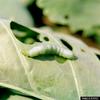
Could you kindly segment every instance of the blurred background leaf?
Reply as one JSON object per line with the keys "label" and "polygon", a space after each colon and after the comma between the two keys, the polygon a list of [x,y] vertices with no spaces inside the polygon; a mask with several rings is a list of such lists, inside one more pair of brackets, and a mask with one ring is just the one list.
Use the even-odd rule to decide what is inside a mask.
{"label": "blurred background leaf", "polygon": [[29,0],[24,0],[24,1],[20,0],[0,0],[0,17],[7,18],[14,20],[20,23],[28,26],[32,26],[33,24],[33,20],[30,14],[25,6],[25,1],[28,1]]}
{"label": "blurred background leaf", "polygon": [[41,8],[43,9],[44,15],[48,16],[50,20],[56,23],[65,24],[69,24],[72,28],[77,29],[87,29],[91,27],[92,26],[100,24],[100,13],[98,12],[100,9],[100,0],[37,0],[37,5]]}
{"label": "blurred background leaf", "polygon": [[[49,20],[50,21],[55,24],[59,24],[61,29],[61,25],[65,26],[68,25],[69,25],[73,34],[75,31],[82,30],[84,31],[82,36],[88,37],[93,39],[96,43],[100,44],[100,34],[97,30],[97,29],[92,28],[95,26],[98,26],[100,25],[100,13],[98,12],[100,9],[100,0],[37,0],[37,6],[41,8],[43,11],[44,16],[47,16]],[[91,36],[90,34],[92,34],[92,38]],[[100,27],[98,29],[99,31]]]}

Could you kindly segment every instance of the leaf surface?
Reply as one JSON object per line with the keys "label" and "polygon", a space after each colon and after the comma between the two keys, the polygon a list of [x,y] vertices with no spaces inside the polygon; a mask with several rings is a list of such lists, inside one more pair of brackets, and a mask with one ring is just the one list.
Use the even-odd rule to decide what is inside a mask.
{"label": "leaf surface", "polygon": [[[86,45],[81,41],[73,37],[54,34],[50,35],[50,33],[45,32],[38,29],[33,29],[25,28],[24,26],[20,26],[23,31],[25,31],[28,35],[28,32],[33,31],[34,37],[38,32],[39,34],[39,39],[41,39],[42,40],[45,35],[47,37],[51,40],[48,42],[54,42],[53,39],[61,41],[61,39],[65,40],[68,44],[72,46],[72,52],[79,58],[76,60],[65,60],[65,62],[64,63],[60,63],[55,60],[57,59],[48,59],[51,57],[47,56],[49,57],[44,56],[44,58],[40,59],[39,57],[35,58],[30,58],[22,54],[22,51],[31,49],[34,45],[34,42],[32,45],[23,43],[18,40],[11,29],[11,21],[1,20],[0,21],[0,31],[1,29],[0,36],[0,86],[3,87],[11,89],[15,93],[34,97],[40,100],[80,100],[80,96],[95,96],[100,95],[100,82],[99,78],[100,74],[100,61],[97,57],[95,53]],[[66,45],[61,42],[60,45],[63,44],[66,48]],[[17,27],[14,29],[19,30]],[[39,42],[36,39],[35,42]]]}

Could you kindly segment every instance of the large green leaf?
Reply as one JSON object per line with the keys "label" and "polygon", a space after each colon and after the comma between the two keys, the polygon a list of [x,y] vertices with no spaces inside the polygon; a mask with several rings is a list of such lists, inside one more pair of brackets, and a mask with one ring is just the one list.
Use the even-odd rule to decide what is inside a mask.
{"label": "large green leaf", "polygon": [[[14,22],[4,20],[0,20],[0,87],[8,88],[12,90],[12,92],[16,93],[19,95],[24,95],[34,97],[40,100],[80,100],[80,96],[99,96],[100,94],[100,78],[99,80],[100,72],[100,63],[99,59],[93,51],[86,45],[81,41],[77,39],[70,36],[60,35],[55,34],[50,35],[50,33],[46,33],[43,31],[38,30],[40,29],[34,29],[32,30],[25,27]],[[76,60],[70,60],[66,59],[63,63],[57,62],[56,58],[52,59],[50,59],[49,55],[47,58],[45,54],[43,58],[38,57],[36,58],[30,58],[26,56],[21,53],[25,50],[28,50],[34,47],[34,44],[41,42],[36,39],[35,39],[38,35],[39,39],[43,42],[43,38],[44,36],[49,38],[50,42],[55,43],[55,42],[63,40],[63,44],[61,41],[60,45],[66,45],[64,46],[68,48],[68,44],[72,47],[72,51],[78,59]],[[17,32],[16,31],[24,32],[27,34],[31,34],[31,31],[33,31],[33,36],[35,36],[34,41],[33,45],[23,43],[18,40],[13,33],[13,32]],[[15,98],[12,100],[16,100]],[[20,30],[19,28],[20,25]]]}
{"label": "large green leaf", "polygon": [[100,9],[100,0],[37,0],[37,5],[41,8],[43,8],[44,15],[48,16],[51,21],[62,24],[69,24],[72,28],[76,30],[77,29],[87,29],[91,27],[92,26],[99,25],[100,23],[100,17],[99,19],[100,15],[99,11]]}
{"label": "large green leaf", "polygon": [[0,16],[2,17],[11,19],[21,23],[22,24],[29,26],[32,26],[33,25],[32,21],[33,22],[32,18],[24,4],[21,2],[24,0],[0,0]]}

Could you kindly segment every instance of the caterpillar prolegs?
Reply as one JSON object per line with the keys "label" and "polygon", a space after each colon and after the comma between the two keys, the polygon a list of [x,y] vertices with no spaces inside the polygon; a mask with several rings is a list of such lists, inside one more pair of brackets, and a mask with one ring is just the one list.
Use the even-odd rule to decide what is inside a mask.
{"label": "caterpillar prolegs", "polygon": [[56,44],[46,43],[39,43],[39,44],[35,46],[27,52],[26,53],[27,56],[30,57],[35,57],[41,55],[47,54],[56,55],[64,58],[71,59],[76,59],[76,58],[73,53],[73,52],[68,49],[63,47]]}

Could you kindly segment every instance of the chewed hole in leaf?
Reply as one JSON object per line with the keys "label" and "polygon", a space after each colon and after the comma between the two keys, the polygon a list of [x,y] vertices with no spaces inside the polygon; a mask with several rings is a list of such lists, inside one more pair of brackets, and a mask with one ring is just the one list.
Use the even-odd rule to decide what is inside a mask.
{"label": "chewed hole in leaf", "polygon": [[0,87],[0,100],[8,100],[10,96],[15,95],[16,96],[20,96],[32,99],[33,100],[42,100],[35,97],[24,94],[19,91],[17,91],[13,89],[2,87]]}
{"label": "chewed hole in leaf", "polygon": [[98,54],[96,54],[96,56],[100,61],[100,55]]}
{"label": "chewed hole in leaf", "polygon": [[10,29],[11,27],[12,31],[17,39],[24,43],[31,44],[33,44],[35,42],[41,42],[38,38],[40,34],[41,33],[39,33],[28,28],[17,23],[12,21],[10,24]]}
{"label": "chewed hole in leaf", "polygon": [[9,98],[9,97],[11,93],[11,91],[10,91],[6,88],[0,87],[0,100],[3,100],[1,99],[6,100]]}
{"label": "chewed hole in leaf", "polygon": [[49,38],[48,37],[44,37],[45,42],[46,41],[49,41]]}
{"label": "chewed hole in leaf", "polygon": [[65,46],[71,50],[73,49],[71,45],[66,41],[64,39],[60,39],[64,46]]}

